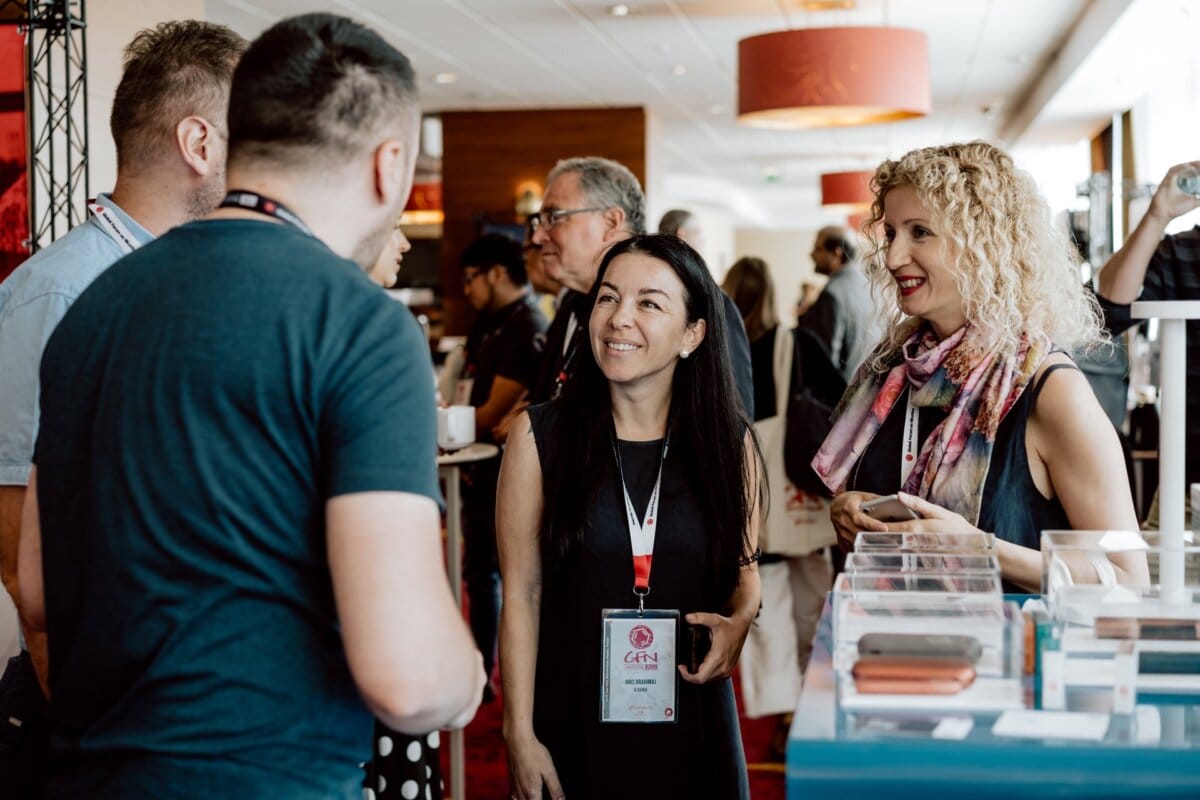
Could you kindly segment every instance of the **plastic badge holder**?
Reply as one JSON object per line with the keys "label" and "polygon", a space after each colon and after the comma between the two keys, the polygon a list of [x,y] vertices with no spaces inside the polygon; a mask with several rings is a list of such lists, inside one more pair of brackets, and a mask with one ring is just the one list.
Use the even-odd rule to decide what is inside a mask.
{"label": "plastic badge holder", "polygon": [[981,675],[1007,674],[1015,669],[1010,663],[1014,644],[1020,649],[1020,631],[1009,631],[1010,614],[1006,612],[998,574],[941,572],[900,573],[892,572],[845,572],[838,576],[832,595],[834,647],[833,663],[836,670],[848,671],[858,658],[858,640],[867,633],[895,633],[974,636],[984,650],[976,671]]}
{"label": "plastic badge holder", "polygon": [[900,532],[873,532],[861,531],[856,534],[854,552],[870,552],[933,553],[937,552],[956,553],[991,553],[995,535],[981,532],[962,533]]}
{"label": "plastic badge holder", "polygon": [[[1188,546],[1165,555],[1183,566],[1184,585],[1174,598],[1165,597],[1160,575],[1165,549],[1148,545],[1138,532],[1100,531],[1047,531],[1043,533],[1043,593],[1065,657],[1064,684],[1077,687],[1119,687],[1130,671],[1136,671],[1136,687],[1139,692],[1200,693],[1200,547]],[[1144,558],[1149,575],[1149,583],[1124,584],[1124,566]],[[1122,659],[1131,641],[1133,669]]]}
{"label": "plastic badge holder", "polygon": [[854,552],[847,555],[844,566],[844,572],[950,572],[955,573],[978,572],[999,574],[999,563],[996,556],[983,553],[910,553],[878,552],[869,550],[865,552]]}

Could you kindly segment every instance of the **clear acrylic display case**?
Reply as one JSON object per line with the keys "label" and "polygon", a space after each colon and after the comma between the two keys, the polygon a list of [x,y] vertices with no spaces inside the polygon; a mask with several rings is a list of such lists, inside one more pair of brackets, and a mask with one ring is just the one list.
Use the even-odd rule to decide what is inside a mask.
{"label": "clear acrylic display case", "polygon": [[833,662],[835,669],[848,670],[858,658],[858,640],[867,633],[899,633],[973,636],[980,641],[985,654],[976,670],[981,674],[1008,674],[1012,669],[1012,646],[1020,647],[1020,633],[1007,630],[1011,621],[1005,607],[998,575],[994,573],[944,572],[901,573],[877,572],[845,572],[838,576],[831,596],[834,642]]}
{"label": "clear acrylic display case", "polygon": [[925,552],[932,553],[941,552],[950,553],[991,552],[995,535],[981,532],[964,533],[898,532],[874,532],[860,531],[856,536],[854,549],[855,553],[882,552]]}
{"label": "clear acrylic display case", "polygon": [[844,572],[914,572],[999,573],[999,563],[996,556],[988,553],[900,553],[869,550],[864,552],[854,552],[847,555],[844,567]]}
{"label": "clear acrylic display case", "polygon": [[[1172,551],[1148,544],[1138,531],[1044,531],[1042,537],[1042,592],[1052,619],[1090,626],[1096,617],[1158,617],[1192,619],[1200,617],[1200,547],[1188,546]],[[1183,579],[1173,593],[1163,585],[1165,574],[1172,570]]]}

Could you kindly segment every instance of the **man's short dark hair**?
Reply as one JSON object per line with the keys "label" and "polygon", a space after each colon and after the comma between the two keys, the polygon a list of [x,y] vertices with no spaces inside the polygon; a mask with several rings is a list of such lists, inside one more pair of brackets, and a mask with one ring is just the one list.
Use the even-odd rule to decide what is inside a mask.
{"label": "man's short dark hair", "polygon": [[122,76],[117,88],[110,117],[110,127],[116,147],[119,169],[129,169],[158,155],[163,144],[174,140],[176,124],[187,116],[200,116],[219,128],[224,126],[231,79],[237,62],[247,46],[245,39],[223,25],[192,20],[166,22],[139,32],[124,51]]}
{"label": "man's short dark hair", "polygon": [[671,209],[664,214],[659,222],[658,231],[661,234],[678,236],[680,230],[685,227],[689,223],[693,216],[692,212],[682,209]]}
{"label": "man's short dark hair", "polygon": [[356,155],[364,146],[373,145],[380,134],[394,132],[405,115],[418,113],[415,75],[409,59],[369,28],[343,17],[320,12],[288,18],[276,23],[252,42],[234,75],[229,108],[230,161],[239,158],[264,159],[287,165],[321,162]]}
{"label": "man's short dark hair", "polygon": [[843,252],[842,264],[848,264],[857,261],[859,253],[859,246],[854,236],[849,230],[835,226],[823,229],[823,247],[827,252],[834,253],[840,247]]}
{"label": "man's short dark hair", "polygon": [[504,268],[513,284],[523,288],[528,282],[522,245],[514,240],[501,234],[484,234],[478,237],[465,248],[460,258],[460,266],[464,269],[471,267],[485,270],[497,265]]}

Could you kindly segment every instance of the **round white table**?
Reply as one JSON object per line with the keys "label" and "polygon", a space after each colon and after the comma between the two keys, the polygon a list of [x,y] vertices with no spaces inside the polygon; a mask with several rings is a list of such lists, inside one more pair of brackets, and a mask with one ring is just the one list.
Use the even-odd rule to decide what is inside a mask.
{"label": "round white table", "polygon": [[[437,456],[439,477],[446,482],[447,571],[455,602],[461,609],[462,575],[462,564],[461,559],[462,535],[460,481],[461,466],[495,457],[500,451],[495,444],[475,443]],[[465,800],[465,751],[463,730],[450,732],[450,778],[451,790],[454,800]]]}

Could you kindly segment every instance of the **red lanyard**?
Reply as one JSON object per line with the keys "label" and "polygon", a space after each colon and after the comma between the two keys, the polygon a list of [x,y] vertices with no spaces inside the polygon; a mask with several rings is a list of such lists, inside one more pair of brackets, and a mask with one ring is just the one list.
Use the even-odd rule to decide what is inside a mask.
{"label": "red lanyard", "polygon": [[669,447],[669,428],[664,439],[658,467],[657,476],[649,499],[643,520],[639,521],[625,481],[615,433],[613,435],[613,448],[623,492],[627,522],[630,538],[634,572],[635,576],[634,593],[639,597],[639,611],[644,609],[644,598],[649,592],[649,583],[657,524],[663,468]]}

